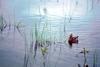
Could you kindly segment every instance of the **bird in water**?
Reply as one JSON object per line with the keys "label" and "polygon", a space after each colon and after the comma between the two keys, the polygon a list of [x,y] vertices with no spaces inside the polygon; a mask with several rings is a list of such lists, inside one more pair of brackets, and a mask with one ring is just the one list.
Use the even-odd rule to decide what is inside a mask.
{"label": "bird in water", "polygon": [[72,46],[72,44],[75,44],[73,43],[78,44],[78,37],[80,36],[73,36],[73,34],[70,34],[68,40],[69,45]]}

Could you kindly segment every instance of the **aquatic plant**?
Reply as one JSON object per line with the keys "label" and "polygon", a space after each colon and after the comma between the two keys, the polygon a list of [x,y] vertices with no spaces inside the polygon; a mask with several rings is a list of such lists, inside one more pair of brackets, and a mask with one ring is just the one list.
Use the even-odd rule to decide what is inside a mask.
{"label": "aquatic plant", "polygon": [[47,54],[47,49],[48,51],[47,47],[41,47],[41,51],[43,56],[45,55],[46,52]]}
{"label": "aquatic plant", "polygon": [[[87,61],[87,56],[86,56],[89,52],[86,48],[82,48],[84,49],[78,53],[81,54],[85,55],[84,56],[84,60],[83,67],[87,67],[88,66]],[[78,67],[80,67],[80,64],[78,64]]]}
{"label": "aquatic plant", "polygon": [[60,58],[62,49],[60,44],[59,53],[59,54],[57,59],[55,63],[55,67],[56,67]]}
{"label": "aquatic plant", "polygon": [[26,37],[25,33],[23,34],[24,36],[25,47],[25,51],[24,60],[24,66],[22,67],[27,67],[29,55],[28,57],[28,46]]}
{"label": "aquatic plant", "polygon": [[0,31],[1,35],[2,33],[7,26],[6,20],[5,20],[3,16],[0,16]]}
{"label": "aquatic plant", "polygon": [[23,36],[23,31],[21,29],[25,27],[20,23],[22,22],[18,22],[15,26],[15,27],[21,36]]}
{"label": "aquatic plant", "polygon": [[64,34],[64,39],[66,35],[66,16],[65,14],[63,26]]}
{"label": "aquatic plant", "polygon": [[39,46],[38,38],[38,34],[37,23],[35,23],[35,40],[34,51],[34,59],[35,57],[37,52],[38,44]]}
{"label": "aquatic plant", "polygon": [[[46,65],[46,61],[48,52],[48,48],[49,46],[44,45],[42,46],[41,47],[41,51],[43,59],[43,67],[47,66]],[[46,43],[47,42],[43,43],[46,44]]]}
{"label": "aquatic plant", "polygon": [[95,51],[93,55],[93,67],[97,67],[97,52],[95,48]]}
{"label": "aquatic plant", "polygon": [[7,37],[9,34],[12,26],[9,19],[9,23],[7,25],[8,30],[7,31]]}
{"label": "aquatic plant", "polygon": [[[24,41],[24,45],[26,46],[24,48],[25,49],[25,53],[24,53],[24,64],[23,64],[23,67],[27,67],[28,66],[28,60],[29,60],[29,52],[28,52],[28,42],[27,42],[26,31],[25,31],[25,28],[23,28],[23,31],[21,30],[22,25],[19,23],[17,25],[14,25],[16,31],[17,30],[23,39]],[[15,33],[15,32],[14,32]],[[15,35],[15,34],[14,35]]]}

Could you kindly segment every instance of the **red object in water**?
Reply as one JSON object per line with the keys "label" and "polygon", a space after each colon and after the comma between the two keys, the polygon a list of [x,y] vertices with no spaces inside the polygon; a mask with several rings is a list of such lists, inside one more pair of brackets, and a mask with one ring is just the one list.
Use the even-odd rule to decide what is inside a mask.
{"label": "red object in water", "polygon": [[77,43],[78,45],[78,36],[73,37],[73,35],[71,33],[70,36],[68,40],[68,42],[71,46],[73,43]]}

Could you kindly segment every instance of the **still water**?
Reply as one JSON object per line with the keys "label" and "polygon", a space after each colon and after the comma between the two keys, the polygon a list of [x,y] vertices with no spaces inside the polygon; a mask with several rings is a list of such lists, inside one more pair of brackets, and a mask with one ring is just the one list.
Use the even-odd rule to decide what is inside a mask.
{"label": "still water", "polygon": [[[2,33],[0,33],[0,67],[78,67],[78,65],[79,63],[81,67],[83,67],[84,63],[88,64],[90,66],[88,67],[93,67],[93,65],[95,61],[95,65],[94,67],[99,67],[100,65],[100,43],[100,21],[99,4],[92,12],[90,11],[89,15],[87,14],[83,17],[73,17],[71,18],[60,15],[56,16],[52,16],[44,15],[43,16],[39,15],[28,16],[23,14],[24,12],[21,14],[19,12],[25,8],[21,5],[19,5],[23,7],[20,7],[16,6],[15,11],[15,18],[12,16],[8,17],[9,14],[8,13],[13,14],[9,12],[7,13],[4,13],[4,18],[8,21],[10,22],[7,22],[8,25],[11,24],[11,26],[7,26],[5,30],[4,29]],[[73,44],[73,46],[71,48],[70,46],[67,41],[68,41],[68,38],[71,33],[76,36],[79,36],[79,43],[77,44]],[[39,41],[43,41],[43,42],[47,41],[51,44],[45,48],[46,45],[44,45],[43,49],[41,46],[37,46],[37,48],[35,48],[36,46],[35,47],[36,40]],[[8,8],[8,6],[13,5],[12,1],[10,0],[7,5],[9,5],[5,7],[3,6],[5,10],[11,11],[9,10],[14,11],[10,8],[12,8],[14,7]],[[85,62],[83,53],[79,53],[84,49],[82,48],[86,48],[87,51],[88,49],[88,53],[86,55],[86,62]],[[19,22],[21,23],[18,30],[17,24],[19,23]],[[25,0],[25,4],[29,4],[30,3],[26,0]],[[96,60],[94,61],[94,54],[96,54]],[[15,0],[14,4],[15,3],[19,3],[20,2]],[[2,1],[2,3],[4,3],[3,0]],[[3,9],[1,10],[5,12]],[[32,10],[30,9],[29,9],[30,11]],[[32,14],[31,11],[30,14]],[[17,15],[19,13],[20,15]],[[76,15],[77,14],[73,15],[76,16]],[[7,3],[6,0],[5,2]],[[27,8],[30,6],[26,7]],[[2,22],[1,20],[0,22]],[[44,42],[43,44],[45,44]]]}
{"label": "still water", "polygon": [[[37,53],[35,59],[33,58],[34,54],[34,43],[33,45],[32,50],[33,53],[29,53],[28,51],[29,58],[28,59],[28,65],[26,66],[43,67],[67,67],[65,66],[72,67],[77,67],[77,64],[81,64],[81,67],[84,63],[84,55],[79,53],[81,52],[80,51],[84,49],[82,48],[86,48],[89,52],[87,55],[87,64],[91,67],[93,66],[93,55],[96,48],[97,56],[97,67],[99,67],[100,65],[99,61],[100,61],[99,45],[100,41],[99,42],[100,36],[99,37],[100,29],[99,31],[100,24],[98,20],[94,21],[86,21],[76,22],[73,19],[72,22],[66,24],[66,33],[65,39],[63,35],[63,30],[58,34],[60,32],[57,32],[59,25],[56,26],[56,24],[58,23],[53,23],[53,25],[55,24],[55,26],[54,27],[50,26],[55,29],[50,29],[53,30],[57,29],[56,32],[54,31],[50,31],[55,33],[54,34],[55,35],[46,34],[47,36],[51,36],[53,38],[54,35],[55,37],[55,44],[53,43],[48,47],[48,51],[46,55],[45,59],[43,57],[41,53],[41,49],[39,48],[37,49]],[[16,29],[14,34],[14,30],[10,30],[10,31],[5,30],[1,36],[0,37],[0,66],[3,67],[20,67],[24,66],[24,62],[25,44],[23,37],[21,36],[17,30]],[[79,36],[79,44],[73,44],[72,48],[70,48],[69,44],[67,42],[68,38],[70,33],[72,33]],[[28,44],[27,46],[29,52],[30,46],[30,39],[31,37],[28,32],[26,35],[27,37]],[[62,21],[57,22],[60,23],[62,23]],[[64,39],[65,41],[65,42],[62,40],[60,39]],[[43,63],[45,61],[45,66]],[[26,30],[28,30],[29,26]],[[60,36],[60,37],[58,36],[59,34]],[[52,22],[53,22],[52,20],[51,24]],[[55,20],[54,22],[56,22]],[[35,44],[35,41],[34,42]]]}

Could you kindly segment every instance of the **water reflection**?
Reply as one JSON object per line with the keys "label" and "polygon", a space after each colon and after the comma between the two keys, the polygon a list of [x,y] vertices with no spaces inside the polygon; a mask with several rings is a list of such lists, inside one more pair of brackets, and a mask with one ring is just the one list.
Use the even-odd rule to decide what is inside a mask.
{"label": "water reflection", "polygon": [[[75,16],[77,15],[77,13],[79,13],[79,16],[81,15],[81,13],[78,12],[82,12],[82,16],[86,10],[83,10],[85,8],[85,6],[87,6],[85,2],[85,0],[79,2],[76,0],[74,5],[74,4],[74,0],[73,1],[70,1],[68,0],[69,2],[66,2],[64,3],[65,5],[64,5],[64,10],[62,11],[62,6],[60,5],[59,4],[57,5],[58,7],[55,6],[56,4],[55,4],[54,5],[52,4],[53,2],[51,3],[51,5],[48,4],[46,4],[46,6],[42,6],[42,3],[40,4],[40,6],[38,5],[41,8],[39,9],[40,10],[40,13],[39,13],[40,15],[37,14],[35,15],[32,14],[32,12],[34,12],[34,14],[38,12],[38,7],[34,7],[35,5],[37,6],[36,4],[32,5],[33,7],[31,7],[32,9],[29,8],[30,6],[29,4],[26,5],[29,6],[29,7],[25,7],[25,5],[18,5],[16,4],[16,8],[14,7],[15,8],[15,10],[11,7],[11,9],[10,8],[8,8],[9,10],[6,11],[11,11],[11,13],[6,15],[10,15],[11,14],[12,16],[11,16],[11,19],[8,18],[9,21],[12,21],[10,23],[12,22],[12,24],[9,24],[9,22],[7,23],[7,25],[6,25],[6,23],[2,23],[5,22],[4,19],[2,17],[0,18],[0,31],[2,33],[3,30],[5,33],[4,33],[4,36],[6,32],[9,32],[12,31],[12,28],[8,30],[6,30],[6,27],[8,27],[7,25],[9,25],[9,28],[10,28],[10,25],[11,25],[11,27],[14,27],[15,28],[15,26],[16,26],[18,32],[14,31],[15,32],[15,36],[16,36],[15,39],[16,42],[15,42],[16,44],[13,45],[16,46],[16,48],[14,48],[15,49],[15,52],[17,56],[17,54],[20,55],[19,57],[21,56],[22,53],[20,54],[20,53],[22,50],[19,51],[19,48],[18,47],[21,47],[21,49],[24,49],[24,46],[25,46],[25,51],[23,51],[23,54],[25,52],[25,57],[24,57],[24,66],[23,67],[33,67],[33,63],[35,67],[36,67],[37,64],[34,64],[34,60],[35,58],[39,61],[41,61],[40,59],[41,59],[41,58],[38,57],[42,55],[42,59],[44,60],[42,61],[43,67],[46,67],[46,60],[49,61],[47,60],[47,54],[50,54],[50,53],[48,53],[48,50],[50,47],[48,45],[53,45],[52,50],[50,50],[52,55],[55,52],[56,55],[60,56],[61,53],[62,52],[62,54],[59,60],[59,57],[58,57],[58,60],[56,60],[57,61],[56,64],[54,64],[55,59],[54,58],[57,57],[57,56],[54,57],[54,56],[50,57],[53,58],[53,62],[51,62],[51,65],[53,65],[53,64],[56,66],[59,64],[59,62],[62,62],[60,64],[61,65],[65,63],[65,65],[63,67],[66,67],[66,63],[68,63],[70,60],[72,63],[70,63],[69,67],[72,67],[72,65],[71,64],[77,62],[74,60],[76,58],[72,59],[73,58],[73,51],[70,51],[69,49],[66,49],[67,47],[65,47],[62,43],[64,41],[65,37],[63,37],[64,34],[69,34],[69,32],[76,32],[80,34],[80,42],[82,45],[80,45],[78,46],[79,49],[81,47],[83,48],[85,46],[88,47],[88,46],[94,48],[94,46],[98,46],[98,45],[93,45],[99,43],[99,39],[97,39],[97,41],[95,40],[94,39],[96,39],[96,38],[94,38],[87,34],[90,34],[91,32],[93,33],[94,31],[93,30],[94,30],[94,28],[89,28],[92,27],[92,26],[89,26],[92,25],[92,23],[89,23],[89,21],[88,20],[89,18],[87,18],[88,16],[87,15],[85,16],[86,19],[81,19],[79,17],[75,18],[71,16],[70,18],[69,15],[66,15],[66,14],[71,13],[71,15],[73,14]],[[18,33],[19,32],[20,34],[22,34],[22,31],[20,30],[20,24],[19,23],[16,25],[15,24],[13,25],[13,20],[14,20],[14,23],[17,23],[17,21],[20,21],[27,26],[31,27],[32,26],[33,35],[32,36],[33,39],[32,40],[31,44],[27,43],[27,40],[29,40],[27,39],[28,36],[31,36],[27,34],[25,36],[23,36],[24,37],[24,41],[21,41],[20,39],[22,38],[19,35]],[[11,32],[11,34],[9,33],[9,37],[11,38],[5,41],[2,40],[0,40],[0,47],[1,47],[0,50],[2,50],[5,51],[6,49],[5,48],[7,48],[7,49],[13,49],[13,47],[10,47],[10,46],[12,46],[13,43],[11,43],[9,44],[9,40],[11,40],[11,42],[14,40],[12,39],[14,37],[12,36],[13,32]],[[79,40],[78,39],[79,37],[78,36],[73,36],[73,34],[70,34],[70,36],[69,36],[69,40],[68,40],[69,45],[72,48],[73,45],[75,44],[78,44]],[[9,54],[5,55],[5,52],[4,53],[1,51],[3,54],[0,54],[0,57],[1,57],[0,60],[1,60],[0,64],[4,63],[3,65],[6,65],[6,63],[5,63],[7,61],[9,62],[9,60],[8,59],[9,57],[7,57],[7,55],[9,55],[10,53]],[[88,67],[88,64],[87,64],[87,58],[86,55],[88,53],[88,51],[87,52],[85,48],[83,49],[83,51],[80,52],[80,54],[84,54],[84,63],[82,64],[82,67]],[[26,9],[27,10],[27,8],[29,8],[28,10],[30,11],[27,11],[32,14],[32,18],[31,19],[29,19],[29,14],[28,17],[27,17],[27,14],[25,14],[25,17],[23,16],[24,15],[23,11],[25,11],[25,13],[27,13]],[[75,5],[77,6],[80,5],[81,7],[79,7],[79,10],[77,10],[73,13],[74,10],[73,9],[75,7]],[[65,8],[67,6],[67,3],[71,3],[72,6],[70,6],[70,4],[68,4],[69,6],[68,7],[70,7],[70,8],[73,7],[72,9],[69,9],[69,8]],[[11,6],[15,6],[15,5],[12,4],[12,2],[10,0],[8,4],[9,6],[10,7],[10,4]],[[98,23],[96,22],[94,23],[95,25],[93,25],[93,27],[96,25],[98,25],[98,31],[99,31],[99,22]],[[25,2],[28,3],[28,0],[25,1],[23,0],[23,1],[21,1],[22,2],[18,1],[17,3],[21,2],[20,3],[24,3]],[[25,28],[25,32],[29,31],[28,32],[30,32],[28,27]],[[20,62],[20,60],[15,59],[16,57],[14,57],[12,56],[12,59],[15,59],[15,62],[16,60],[19,62]],[[62,13],[65,11],[66,12],[65,16],[62,17]],[[57,46],[55,47],[56,44],[56,42],[59,42],[60,41],[61,43],[57,44]],[[96,64],[95,60],[94,60],[94,66],[93,67],[96,67],[95,64]],[[5,60],[6,58],[5,57],[2,57],[3,55],[4,54],[4,56],[6,56],[7,57],[7,60]],[[62,61],[61,58],[65,60],[65,59],[67,59],[67,61]],[[40,64],[38,62],[39,66],[37,66],[37,67],[40,67],[42,65]],[[53,16],[53,15],[58,14],[57,19],[56,16]],[[47,14],[53,14],[52,16],[50,15],[49,17]],[[54,44],[51,44],[51,41],[54,41]],[[78,67],[81,67],[81,64],[78,64]],[[42,13],[41,11],[43,11],[43,13],[44,15],[42,16],[41,12]],[[99,36],[99,34],[96,33],[96,35],[95,36]],[[62,48],[61,48],[61,46],[59,47],[59,44],[63,46]],[[91,38],[92,39],[93,38],[93,40],[91,41],[89,38]],[[57,0],[57,2],[59,2],[60,3],[61,1]],[[0,65],[1,67],[5,67],[5,66]],[[22,44],[22,42],[25,42],[25,44]],[[56,51],[55,50],[53,51],[53,48],[56,49]],[[20,64],[15,64],[15,65],[13,64],[15,66]],[[13,14],[12,13],[15,13],[15,15],[13,16]],[[72,12],[69,12],[69,10],[71,10]],[[97,32],[97,27],[95,28]],[[60,19],[58,16],[60,16],[61,15]],[[25,7],[25,9],[21,9]],[[10,48],[7,47],[9,45]],[[16,3],[16,0],[15,0],[15,3]],[[39,4],[38,1],[37,4]],[[92,16],[92,15],[89,15],[89,16]],[[23,18],[23,19],[20,19],[20,18]],[[63,33],[63,30],[64,30],[64,33]],[[4,38],[7,39],[7,37]],[[17,41],[17,40],[20,40],[20,41]],[[91,42],[91,44],[88,43]],[[19,51],[19,53],[16,52]],[[13,55],[13,53],[10,54]],[[12,63],[13,61],[9,63]],[[90,64],[92,64],[91,61]],[[58,66],[58,67],[61,67],[61,66]],[[15,12],[12,11],[14,10]],[[82,3],[84,4],[82,5]],[[72,4],[74,4],[73,6]],[[88,6],[90,6],[90,4]],[[54,8],[53,6],[55,6]],[[77,9],[76,7],[75,9]],[[94,13],[96,13],[95,11]],[[99,14],[98,12],[97,14]],[[9,18],[10,16],[8,16]],[[40,18],[40,16],[42,17]],[[12,17],[14,17],[13,19]],[[26,19],[25,17],[27,17]],[[17,39],[16,37],[18,37]],[[48,40],[50,40],[49,42]],[[8,43],[7,45],[6,43]],[[86,45],[85,43],[87,43]],[[40,51],[38,49],[40,49]],[[73,48],[72,50],[74,50]],[[64,55],[66,53],[66,55]],[[68,57],[66,58],[66,56]],[[90,58],[92,57],[90,56]],[[3,58],[3,60],[1,60]],[[22,59],[21,61],[23,61]],[[2,61],[4,61],[3,63]],[[36,63],[37,61],[35,61]],[[4,6],[1,6],[4,7]],[[80,8],[83,8],[83,9]],[[37,24],[34,24],[37,23]],[[96,42],[96,43],[93,43]],[[21,46],[24,45],[24,46]],[[10,50],[13,51],[13,50]],[[31,63],[31,64],[28,64]],[[53,66],[50,66],[53,67]],[[12,66],[12,64],[11,65]]]}
{"label": "water reflection", "polygon": [[43,59],[43,67],[46,67],[46,62],[48,51],[48,46],[43,45],[42,47],[41,45],[41,51]]}
{"label": "water reflection", "polygon": [[[87,48],[83,48],[83,50],[79,53],[84,55],[83,58],[84,56],[84,60],[83,67],[88,67],[87,61],[87,57],[86,54],[87,55],[89,51],[87,50],[85,49]],[[79,65],[78,63],[78,67],[81,67],[80,63]]]}

